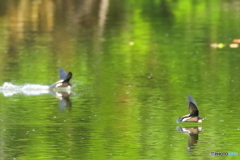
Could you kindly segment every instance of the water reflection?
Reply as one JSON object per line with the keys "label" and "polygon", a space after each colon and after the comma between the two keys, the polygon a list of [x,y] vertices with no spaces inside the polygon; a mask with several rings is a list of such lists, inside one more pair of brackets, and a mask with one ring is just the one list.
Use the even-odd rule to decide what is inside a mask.
{"label": "water reflection", "polygon": [[203,128],[201,127],[186,127],[184,128],[177,126],[177,130],[183,132],[181,133],[187,134],[189,135],[188,142],[188,147],[186,147],[190,150],[194,149],[198,142],[199,138],[198,134],[202,132],[203,130]]}
{"label": "water reflection", "polygon": [[71,101],[69,97],[71,96],[71,92],[51,92],[51,94],[55,96],[55,97],[59,99],[59,109],[62,110],[66,110],[66,109],[70,110],[72,109],[72,105]]}

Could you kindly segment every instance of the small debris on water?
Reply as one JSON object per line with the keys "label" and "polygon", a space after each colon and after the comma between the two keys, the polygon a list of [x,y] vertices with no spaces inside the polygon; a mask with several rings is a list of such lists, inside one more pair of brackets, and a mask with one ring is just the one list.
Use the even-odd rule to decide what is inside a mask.
{"label": "small debris on water", "polygon": [[236,44],[230,44],[229,47],[232,48],[238,48],[239,45],[235,43]]}
{"label": "small debris on water", "polygon": [[132,42],[129,42],[129,45],[132,46],[134,45],[134,42],[130,41]]}

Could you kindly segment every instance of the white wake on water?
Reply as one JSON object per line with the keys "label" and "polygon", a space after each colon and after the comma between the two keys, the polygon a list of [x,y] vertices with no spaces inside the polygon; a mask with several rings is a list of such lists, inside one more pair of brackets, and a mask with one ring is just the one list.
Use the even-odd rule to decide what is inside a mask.
{"label": "white wake on water", "polygon": [[3,86],[0,86],[0,93],[2,92],[4,96],[11,96],[15,94],[34,95],[47,94],[51,93],[50,92],[50,87],[47,85],[31,84],[19,85],[15,85],[9,82],[4,82]]}

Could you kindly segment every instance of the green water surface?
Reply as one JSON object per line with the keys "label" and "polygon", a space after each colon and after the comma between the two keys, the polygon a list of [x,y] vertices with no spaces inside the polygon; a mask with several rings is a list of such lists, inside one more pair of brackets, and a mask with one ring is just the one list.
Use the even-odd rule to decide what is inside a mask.
{"label": "green water surface", "polygon": [[[238,0],[214,0],[210,1],[196,0],[179,1],[175,0],[112,0],[85,0],[59,1],[45,0],[0,0],[0,86],[5,82],[10,82],[16,85],[34,84],[49,85],[58,80],[58,67],[62,67],[73,73],[72,84],[72,93],[68,100],[68,105],[62,108],[60,100],[49,94],[32,95],[16,94],[9,96],[0,93],[0,159],[68,160],[73,159],[91,160],[106,159],[122,160],[197,159],[211,159],[210,152],[236,152],[240,154],[239,136],[240,132],[240,53],[239,48],[230,48],[229,45],[233,43],[233,39],[240,39],[239,10],[240,4]],[[187,104],[187,94],[191,94],[199,106],[200,114],[204,119],[202,124],[194,123],[176,124],[176,119],[188,113]],[[181,129],[193,129],[194,134],[184,134]],[[239,156],[227,156],[220,159],[235,159]],[[219,44],[218,48],[210,47],[213,43]]]}

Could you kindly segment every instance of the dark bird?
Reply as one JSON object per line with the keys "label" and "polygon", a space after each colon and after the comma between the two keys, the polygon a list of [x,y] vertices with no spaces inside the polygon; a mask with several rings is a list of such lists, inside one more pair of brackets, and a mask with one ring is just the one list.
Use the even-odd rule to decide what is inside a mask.
{"label": "dark bird", "polygon": [[188,106],[189,112],[190,114],[182,116],[182,117],[177,119],[177,121],[178,123],[183,122],[202,122],[203,118],[198,116],[199,115],[199,111],[196,103],[193,98],[189,95],[188,96]]}
{"label": "dark bird", "polygon": [[66,88],[71,89],[71,85],[72,86],[70,82],[69,82],[72,77],[72,73],[70,72],[66,73],[66,71],[62,68],[60,66],[59,71],[60,79],[62,79],[58,81],[50,86],[50,88]]}

